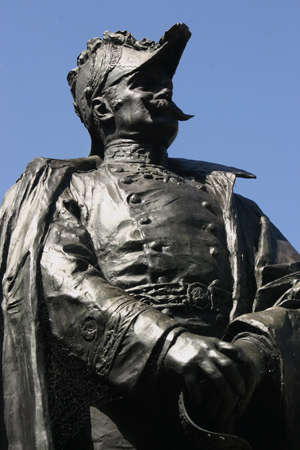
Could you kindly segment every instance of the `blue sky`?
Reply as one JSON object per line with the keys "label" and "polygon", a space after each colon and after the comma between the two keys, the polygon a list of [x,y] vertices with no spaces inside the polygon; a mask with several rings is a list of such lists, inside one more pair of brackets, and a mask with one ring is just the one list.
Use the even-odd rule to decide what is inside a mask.
{"label": "blue sky", "polygon": [[138,40],[144,37],[157,41],[165,30],[177,22],[185,22],[190,28],[192,35],[174,78],[174,100],[186,113],[195,114],[194,119],[180,125],[179,135],[168,152],[173,156],[217,162],[245,169],[256,174],[258,180],[238,180],[235,191],[254,200],[299,251],[300,247],[299,221],[300,217],[300,155],[300,4],[299,0],[183,0],[145,2],[132,0],[97,1],[93,0],[12,0],[0,3],[0,33],[1,157],[0,197],[13,184],[29,161],[38,155],[62,159],[88,155],[90,143],[88,134],[73,111],[71,95],[66,80],[67,72],[76,66],[76,57],[85,47],[86,41],[108,29],[112,31],[128,29]]}

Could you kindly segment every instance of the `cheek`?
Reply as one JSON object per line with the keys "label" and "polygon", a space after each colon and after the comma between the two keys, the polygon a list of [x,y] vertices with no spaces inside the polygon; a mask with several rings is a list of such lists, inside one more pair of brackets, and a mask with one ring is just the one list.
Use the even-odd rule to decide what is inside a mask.
{"label": "cheek", "polygon": [[145,106],[143,100],[143,96],[139,95],[135,95],[131,93],[131,94],[125,97],[123,105],[124,115],[124,119],[129,123],[137,123],[143,121],[147,121],[151,119],[151,115]]}

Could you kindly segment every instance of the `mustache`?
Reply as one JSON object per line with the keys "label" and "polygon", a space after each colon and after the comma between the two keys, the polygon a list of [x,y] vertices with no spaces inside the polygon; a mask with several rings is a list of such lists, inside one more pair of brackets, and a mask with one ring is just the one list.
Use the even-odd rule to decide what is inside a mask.
{"label": "mustache", "polygon": [[170,103],[169,101],[169,108],[172,113],[173,113],[175,118],[180,121],[186,121],[194,117],[194,115],[185,114],[172,100]]}
{"label": "mustache", "polygon": [[156,112],[162,110],[167,110],[173,115],[174,119],[181,121],[186,121],[195,116],[186,114],[172,101],[166,100],[168,99],[164,99],[160,98],[162,99],[155,99],[149,100],[143,99],[143,101],[147,109],[151,112]]}

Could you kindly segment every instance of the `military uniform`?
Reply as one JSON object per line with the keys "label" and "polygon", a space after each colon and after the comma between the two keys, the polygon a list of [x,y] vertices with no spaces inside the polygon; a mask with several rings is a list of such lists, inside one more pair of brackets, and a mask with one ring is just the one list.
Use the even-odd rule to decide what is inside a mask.
{"label": "military uniform", "polygon": [[[4,360],[17,368],[28,366],[28,377],[19,381],[22,385],[20,399],[15,396],[11,386],[18,385],[18,369],[11,381],[11,373],[4,373],[4,392],[7,415],[13,410],[18,419],[8,422],[8,439],[29,443],[27,448],[51,449],[54,444],[47,423],[51,422],[55,438],[65,448],[73,448],[81,441],[75,437],[80,423],[91,421],[91,448],[98,449],[123,448],[148,448],[151,432],[159,426],[157,418],[146,425],[136,419],[141,414],[148,420],[157,405],[155,390],[161,379],[161,367],[164,356],[177,335],[186,329],[201,334],[220,337],[227,333],[228,340],[246,333],[259,345],[270,345],[274,364],[278,366],[272,372],[280,385],[280,367],[285,367],[285,376],[290,377],[290,387],[283,386],[283,398],[294,401],[289,388],[299,389],[293,373],[299,362],[285,361],[287,323],[293,327],[297,325],[299,255],[253,203],[232,193],[235,176],[252,177],[247,172],[211,164],[184,160],[169,160],[168,168],[140,163],[101,162],[99,158],[93,157],[83,160],[64,162],[39,159],[32,162],[21,179],[6,197],[3,207],[3,230],[10,239],[10,247],[2,239],[2,251],[9,249],[12,261],[19,261],[4,267],[4,319],[5,325]],[[39,422],[39,428],[25,436],[24,417],[18,415],[20,403],[44,422],[31,421],[31,427]],[[38,337],[41,329],[48,342],[42,347]],[[32,215],[33,221],[25,230],[22,220]],[[291,449],[298,438],[294,434],[291,438]],[[22,283],[29,279],[28,288],[24,291]],[[11,425],[20,424],[17,435]],[[290,346],[297,346],[297,338],[293,337]],[[82,391],[78,392],[79,379],[82,383]],[[39,383],[31,384],[32,378],[37,378]]]}

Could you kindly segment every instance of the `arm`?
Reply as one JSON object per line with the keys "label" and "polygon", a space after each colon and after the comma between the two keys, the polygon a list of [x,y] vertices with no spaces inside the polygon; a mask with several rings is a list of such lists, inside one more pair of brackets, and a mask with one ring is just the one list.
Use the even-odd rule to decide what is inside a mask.
{"label": "arm", "polygon": [[95,370],[101,379],[127,391],[135,389],[142,374],[149,361],[158,350],[162,351],[163,344],[168,334],[170,342],[181,329],[178,323],[151,307],[135,300],[122,290],[109,284],[103,277],[97,263],[89,235],[71,210],[72,202],[64,193],[58,201],[52,224],[49,229],[41,260],[41,266],[44,294],[49,316],[53,336],[69,349],[69,353],[78,357]]}
{"label": "arm", "polygon": [[[300,413],[297,401],[300,390],[297,374],[300,368],[299,339],[299,329],[300,255],[290,244],[254,203],[237,195],[237,202],[236,206],[239,223],[239,250],[242,256],[247,256],[242,261],[241,266],[243,270],[241,281],[245,286],[242,290],[244,303],[229,326],[227,332],[226,339],[243,348],[252,359],[258,362],[257,366],[261,372],[261,378],[263,385],[273,386],[277,396],[281,393],[277,408],[279,411],[279,401],[287,428],[286,436],[292,441],[299,442],[299,425],[296,419]],[[242,402],[241,412],[245,410],[249,399],[245,398]],[[264,394],[263,390],[259,389],[260,396]],[[266,405],[270,403],[270,399],[266,398]],[[261,415],[265,414],[259,411]]]}
{"label": "arm", "polygon": [[[147,387],[153,384],[164,359],[165,372],[177,376],[179,385],[190,392],[191,396],[198,391],[199,379],[207,376],[228,401],[234,403],[237,397],[244,392],[244,383],[238,367],[223,351],[223,347],[233,347],[229,344],[221,343],[218,339],[206,338],[188,333],[174,320],[153,308],[136,300],[122,290],[109,284],[103,277],[97,263],[89,235],[73,212],[73,201],[66,191],[58,201],[53,221],[50,226],[41,261],[44,292],[53,336],[69,349],[70,353],[85,361],[104,381],[129,393],[136,392],[143,373],[151,363],[151,379],[147,378]],[[194,400],[199,403],[199,396]]]}

